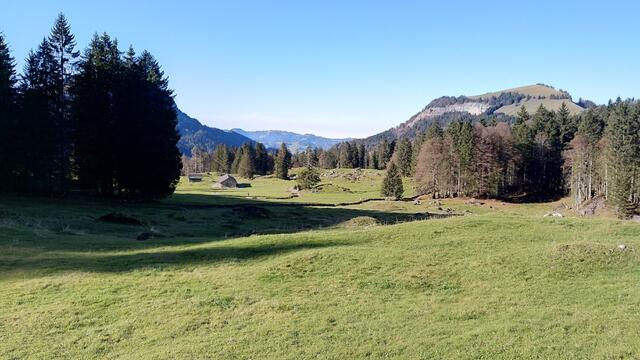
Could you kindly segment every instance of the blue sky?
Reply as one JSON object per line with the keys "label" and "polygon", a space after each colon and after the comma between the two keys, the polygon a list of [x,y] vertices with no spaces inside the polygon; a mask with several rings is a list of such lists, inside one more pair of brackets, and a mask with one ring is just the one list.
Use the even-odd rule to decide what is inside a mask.
{"label": "blue sky", "polygon": [[123,49],[132,43],[137,50],[147,49],[157,57],[169,77],[179,108],[209,125],[224,128],[241,127],[248,130],[279,129],[330,136],[367,136],[399,124],[418,111],[434,98],[444,95],[472,95],[505,88],[541,82],[568,90],[575,98],[582,97],[601,103],[616,97],[637,97],[640,84],[640,4],[634,2],[484,1],[427,2],[423,1],[302,1],[248,1],[238,0],[216,1],[101,1],[99,6],[90,1],[7,1],[0,13],[0,31],[4,32],[21,67],[26,55],[48,32],[58,12],[66,13],[82,49],[94,32],[106,32],[118,38]]}

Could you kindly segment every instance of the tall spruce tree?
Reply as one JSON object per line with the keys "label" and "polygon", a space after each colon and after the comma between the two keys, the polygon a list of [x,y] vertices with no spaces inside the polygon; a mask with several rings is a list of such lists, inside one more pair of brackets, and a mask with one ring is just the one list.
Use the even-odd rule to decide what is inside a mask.
{"label": "tall spruce tree", "polygon": [[526,191],[529,187],[529,183],[534,177],[533,171],[534,167],[532,164],[534,161],[534,140],[535,134],[533,130],[529,125],[531,118],[525,106],[521,106],[513,126],[513,133],[515,149],[518,155],[519,163],[517,169],[517,175],[519,184],[521,189]]}
{"label": "tall spruce tree", "polygon": [[412,176],[413,170],[412,162],[413,156],[412,151],[412,147],[411,143],[408,138],[404,137],[398,142],[396,149],[397,164],[399,168],[400,173],[404,176]]}
{"label": "tall spruce tree", "polygon": [[240,158],[238,162],[238,168],[237,172],[239,176],[249,179],[253,178],[255,171],[254,152],[250,145],[246,144],[242,146]]}
{"label": "tall spruce tree", "polygon": [[609,162],[611,166],[611,181],[610,200],[616,209],[617,215],[621,218],[629,218],[637,209],[638,193],[636,193],[638,177],[638,165],[640,153],[640,115],[637,110],[637,106],[632,107],[629,103],[618,99],[614,105],[608,120],[607,136],[609,147]]}
{"label": "tall spruce tree", "polygon": [[0,165],[0,192],[13,189],[15,162],[18,156],[15,152],[17,148],[16,140],[14,131],[16,127],[16,91],[15,87],[16,83],[15,61],[11,55],[8,45],[2,33],[0,33]]}
{"label": "tall spruce tree", "polygon": [[438,121],[434,121],[430,126],[427,131],[425,135],[425,140],[427,140],[435,138],[442,138],[444,135],[444,131],[440,125]]}
{"label": "tall spruce tree", "polygon": [[565,102],[562,102],[561,106],[556,113],[556,121],[558,124],[560,132],[560,140],[563,146],[569,143],[573,138],[577,130],[577,124],[574,117],[572,117],[570,112]]}
{"label": "tall spruce tree", "polygon": [[282,143],[278,151],[275,161],[275,176],[280,179],[288,179],[288,172],[291,165],[291,154],[287,148],[286,144]]}
{"label": "tall spruce tree", "polygon": [[377,150],[377,157],[378,169],[382,169],[386,168],[389,161],[392,155],[392,150],[389,142],[385,137],[378,143]]}
{"label": "tall spruce tree", "polygon": [[[168,87],[168,81],[155,58],[145,50],[138,59],[131,47],[121,64],[115,86],[114,116],[112,120],[115,128],[121,130],[112,150],[115,156],[115,191],[130,197],[148,199],[165,197],[173,193],[178,181],[181,168],[180,154],[177,148],[179,137],[176,129],[177,117],[172,91]],[[210,170],[209,154],[205,152],[203,162],[202,171]]]}
{"label": "tall spruce tree", "polygon": [[394,161],[390,161],[387,168],[386,175],[383,181],[381,194],[385,197],[392,198],[398,200],[402,199],[404,191],[402,180],[402,176],[397,166]]}
{"label": "tall spruce tree", "polygon": [[14,150],[18,155],[18,166],[17,171],[22,191],[51,194],[61,191],[58,180],[60,176],[60,149],[62,140],[58,126],[58,119],[54,109],[59,99],[58,94],[58,71],[52,51],[47,39],[43,39],[37,50],[29,53],[20,85],[20,107],[19,111],[20,123],[14,134],[18,147]]}
{"label": "tall spruce tree", "polygon": [[74,151],[76,168],[80,187],[102,196],[113,196],[115,188],[116,156],[114,152],[118,140],[124,136],[123,129],[117,127],[115,109],[113,105],[113,97],[120,79],[120,73],[122,62],[117,42],[105,33],[100,36],[95,34],[79,63],[79,71],[74,80],[74,86],[72,90],[73,100]]}
{"label": "tall spruce tree", "polygon": [[255,172],[260,175],[266,175],[270,170],[270,162],[269,155],[266,148],[263,144],[258,142],[255,146]]}
{"label": "tall spruce tree", "polygon": [[68,181],[71,175],[70,160],[72,149],[72,143],[71,139],[72,127],[70,123],[70,116],[69,112],[70,102],[70,97],[69,90],[74,63],[79,54],[75,49],[76,44],[75,37],[71,32],[70,26],[64,16],[61,12],[56,20],[48,38],[48,42],[52,52],[57,69],[56,74],[57,92],[51,95],[57,97],[54,102],[55,106],[54,113],[59,134],[58,147],[57,154],[59,158],[57,162],[57,173],[60,191],[67,191],[69,186]]}
{"label": "tall spruce tree", "polygon": [[240,161],[242,157],[243,151],[243,147],[237,147],[233,153],[233,159],[231,165],[231,173],[236,174],[238,174],[238,170]]}
{"label": "tall spruce tree", "polygon": [[215,149],[213,155],[213,161],[212,165],[213,167],[213,171],[215,171],[222,174],[229,173],[231,169],[231,156],[226,144],[218,144]]}

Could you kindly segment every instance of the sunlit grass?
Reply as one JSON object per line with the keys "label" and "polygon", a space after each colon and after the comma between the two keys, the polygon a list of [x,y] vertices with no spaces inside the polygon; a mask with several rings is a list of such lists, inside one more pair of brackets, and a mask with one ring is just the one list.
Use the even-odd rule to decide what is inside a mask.
{"label": "sunlit grass", "polygon": [[[415,203],[378,201],[344,207],[269,206],[278,200],[265,199],[286,194],[291,183],[273,179],[254,179],[249,189],[257,191],[248,199],[238,190],[213,195],[206,183],[182,185],[176,195],[164,204],[120,204],[9,197],[0,198],[0,358],[114,358],[122,359],[193,358],[333,358],[640,358],[640,324],[636,315],[640,309],[640,225],[607,218],[578,218],[567,209],[564,219],[542,217],[563,202],[523,205],[486,201],[481,206],[461,199]],[[332,203],[359,198],[360,194],[310,193],[288,201],[312,202],[309,198]],[[108,224],[96,220],[113,211],[139,218],[141,225]],[[331,182],[378,198],[374,184],[343,179]],[[448,218],[412,221],[414,215],[428,212],[465,214]],[[135,235],[154,227],[164,236],[140,243]],[[221,204],[237,204],[233,207],[206,207]],[[242,206],[251,203],[262,211]]]}

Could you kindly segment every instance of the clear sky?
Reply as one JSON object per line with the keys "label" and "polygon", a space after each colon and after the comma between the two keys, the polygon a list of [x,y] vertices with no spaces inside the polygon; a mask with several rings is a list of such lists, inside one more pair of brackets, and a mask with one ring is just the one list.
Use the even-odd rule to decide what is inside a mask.
{"label": "clear sky", "polygon": [[169,77],[179,108],[209,125],[222,128],[240,127],[247,130],[280,129],[330,136],[367,136],[399,124],[418,111],[434,98],[444,95],[469,95],[540,82],[567,90],[576,98],[583,97],[601,103],[616,97],[638,97],[640,88],[640,6],[638,2],[538,1],[363,1],[355,0],[173,1],[115,0],[95,2],[84,0],[4,0],[0,12],[0,31],[4,32],[21,67],[26,55],[48,32],[58,12],[66,13],[82,49],[94,32],[106,32],[118,38],[123,49],[132,43],[137,50],[147,49],[157,57]]}

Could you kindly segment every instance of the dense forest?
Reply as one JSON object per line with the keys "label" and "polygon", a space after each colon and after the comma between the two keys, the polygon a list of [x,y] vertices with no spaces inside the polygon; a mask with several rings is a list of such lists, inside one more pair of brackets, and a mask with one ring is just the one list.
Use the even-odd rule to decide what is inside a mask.
{"label": "dense forest", "polygon": [[27,57],[22,74],[18,75],[6,39],[0,34],[0,170],[0,191],[63,195],[75,191],[99,196],[148,199],[167,196],[173,192],[179,179],[181,161],[176,144],[179,138],[176,128],[176,112],[172,92],[159,64],[149,52],[145,51],[138,55],[131,46],[124,54],[118,47],[118,41],[107,34],[94,35],[89,45],[81,54],[76,49],[75,38],[64,15],[60,14],[50,33]]}
{"label": "dense forest", "polygon": [[277,151],[267,148],[261,143],[248,142],[238,147],[230,147],[225,144],[218,144],[212,152],[203,147],[194,147],[191,151],[191,156],[182,155],[182,173],[185,175],[196,173],[205,173],[212,172],[237,174],[245,178],[250,179],[256,176],[261,176],[271,174],[275,174],[277,178],[287,179],[289,169],[296,164],[292,163],[292,155],[284,142]]}
{"label": "dense forest", "polygon": [[588,110],[572,117],[564,104],[556,113],[540,106],[534,114],[529,114],[523,106],[516,118],[508,122],[494,119],[474,118],[461,113],[444,128],[436,120],[428,130],[419,133],[413,140],[405,138],[390,141],[383,137],[376,145],[367,147],[362,139],[342,143],[327,151],[311,149],[293,156],[294,166],[388,169],[394,164],[393,172],[406,177],[413,177],[419,193],[440,197],[454,197],[461,196],[518,199],[522,201],[550,199],[571,194],[577,205],[599,198],[611,204],[623,219],[637,212],[640,201],[640,101],[618,99],[603,106],[590,105]]}

